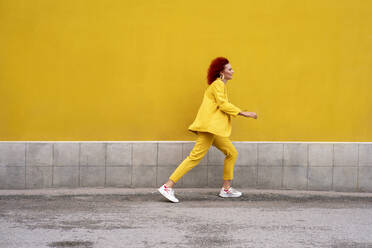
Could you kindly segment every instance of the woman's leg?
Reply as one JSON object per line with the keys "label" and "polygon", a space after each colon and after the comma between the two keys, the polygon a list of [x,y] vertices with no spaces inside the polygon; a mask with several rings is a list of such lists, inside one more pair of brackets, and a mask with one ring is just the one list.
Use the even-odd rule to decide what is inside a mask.
{"label": "woman's leg", "polygon": [[208,151],[213,142],[215,135],[207,132],[198,132],[198,136],[196,140],[196,144],[195,145],[190,153],[184,160],[176,169],[169,178],[169,180],[166,184],[167,187],[173,187],[174,184],[183,176],[200,162],[205,155]]}
{"label": "woman's leg", "polygon": [[237,150],[236,150],[231,141],[228,137],[224,137],[215,135],[214,141],[213,145],[223,152],[226,156],[224,162],[224,175],[223,177],[224,181],[223,186],[226,190],[227,189],[229,188],[231,184],[231,180],[233,179],[233,171],[234,167],[238,154]]}

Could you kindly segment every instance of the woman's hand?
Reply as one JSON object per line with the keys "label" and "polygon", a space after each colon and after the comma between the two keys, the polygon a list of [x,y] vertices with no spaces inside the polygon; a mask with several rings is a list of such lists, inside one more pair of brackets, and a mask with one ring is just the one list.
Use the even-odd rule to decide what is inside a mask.
{"label": "woman's hand", "polygon": [[243,116],[252,118],[257,119],[257,114],[254,112],[241,112],[237,115],[242,115]]}

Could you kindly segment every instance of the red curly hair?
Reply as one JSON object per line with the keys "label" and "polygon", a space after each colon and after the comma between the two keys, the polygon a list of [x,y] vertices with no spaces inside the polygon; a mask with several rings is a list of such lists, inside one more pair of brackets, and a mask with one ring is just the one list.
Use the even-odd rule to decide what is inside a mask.
{"label": "red curly hair", "polygon": [[220,72],[224,70],[225,66],[225,65],[229,63],[229,61],[227,58],[223,57],[218,57],[213,60],[212,61],[209,67],[208,71],[207,80],[209,85],[213,82],[219,77],[220,77]]}

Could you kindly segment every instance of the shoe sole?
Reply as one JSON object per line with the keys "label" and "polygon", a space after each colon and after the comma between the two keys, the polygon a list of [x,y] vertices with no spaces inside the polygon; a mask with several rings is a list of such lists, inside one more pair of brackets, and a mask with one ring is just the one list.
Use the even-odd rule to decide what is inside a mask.
{"label": "shoe sole", "polygon": [[234,195],[230,196],[226,196],[219,194],[220,197],[225,198],[235,198],[243,196],[241,195],[243,194],[232,196]]}
{"label": "shoe sole", "polygon": [[160,189],[157,190],[165,197],[165,198],[174,203],[178,203],[180,201],[174,201],[167,197],[167,195]]}

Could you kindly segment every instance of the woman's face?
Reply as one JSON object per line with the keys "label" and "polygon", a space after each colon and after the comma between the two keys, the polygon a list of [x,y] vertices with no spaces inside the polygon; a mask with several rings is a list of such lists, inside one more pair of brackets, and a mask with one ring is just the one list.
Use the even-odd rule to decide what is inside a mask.
{"label": "woman's face", "polygon": [[224,79],[228,80],[232,79],[232,77],[234,72],[230,64],[226,64],[224,70],[220,73],[224,75]]}

